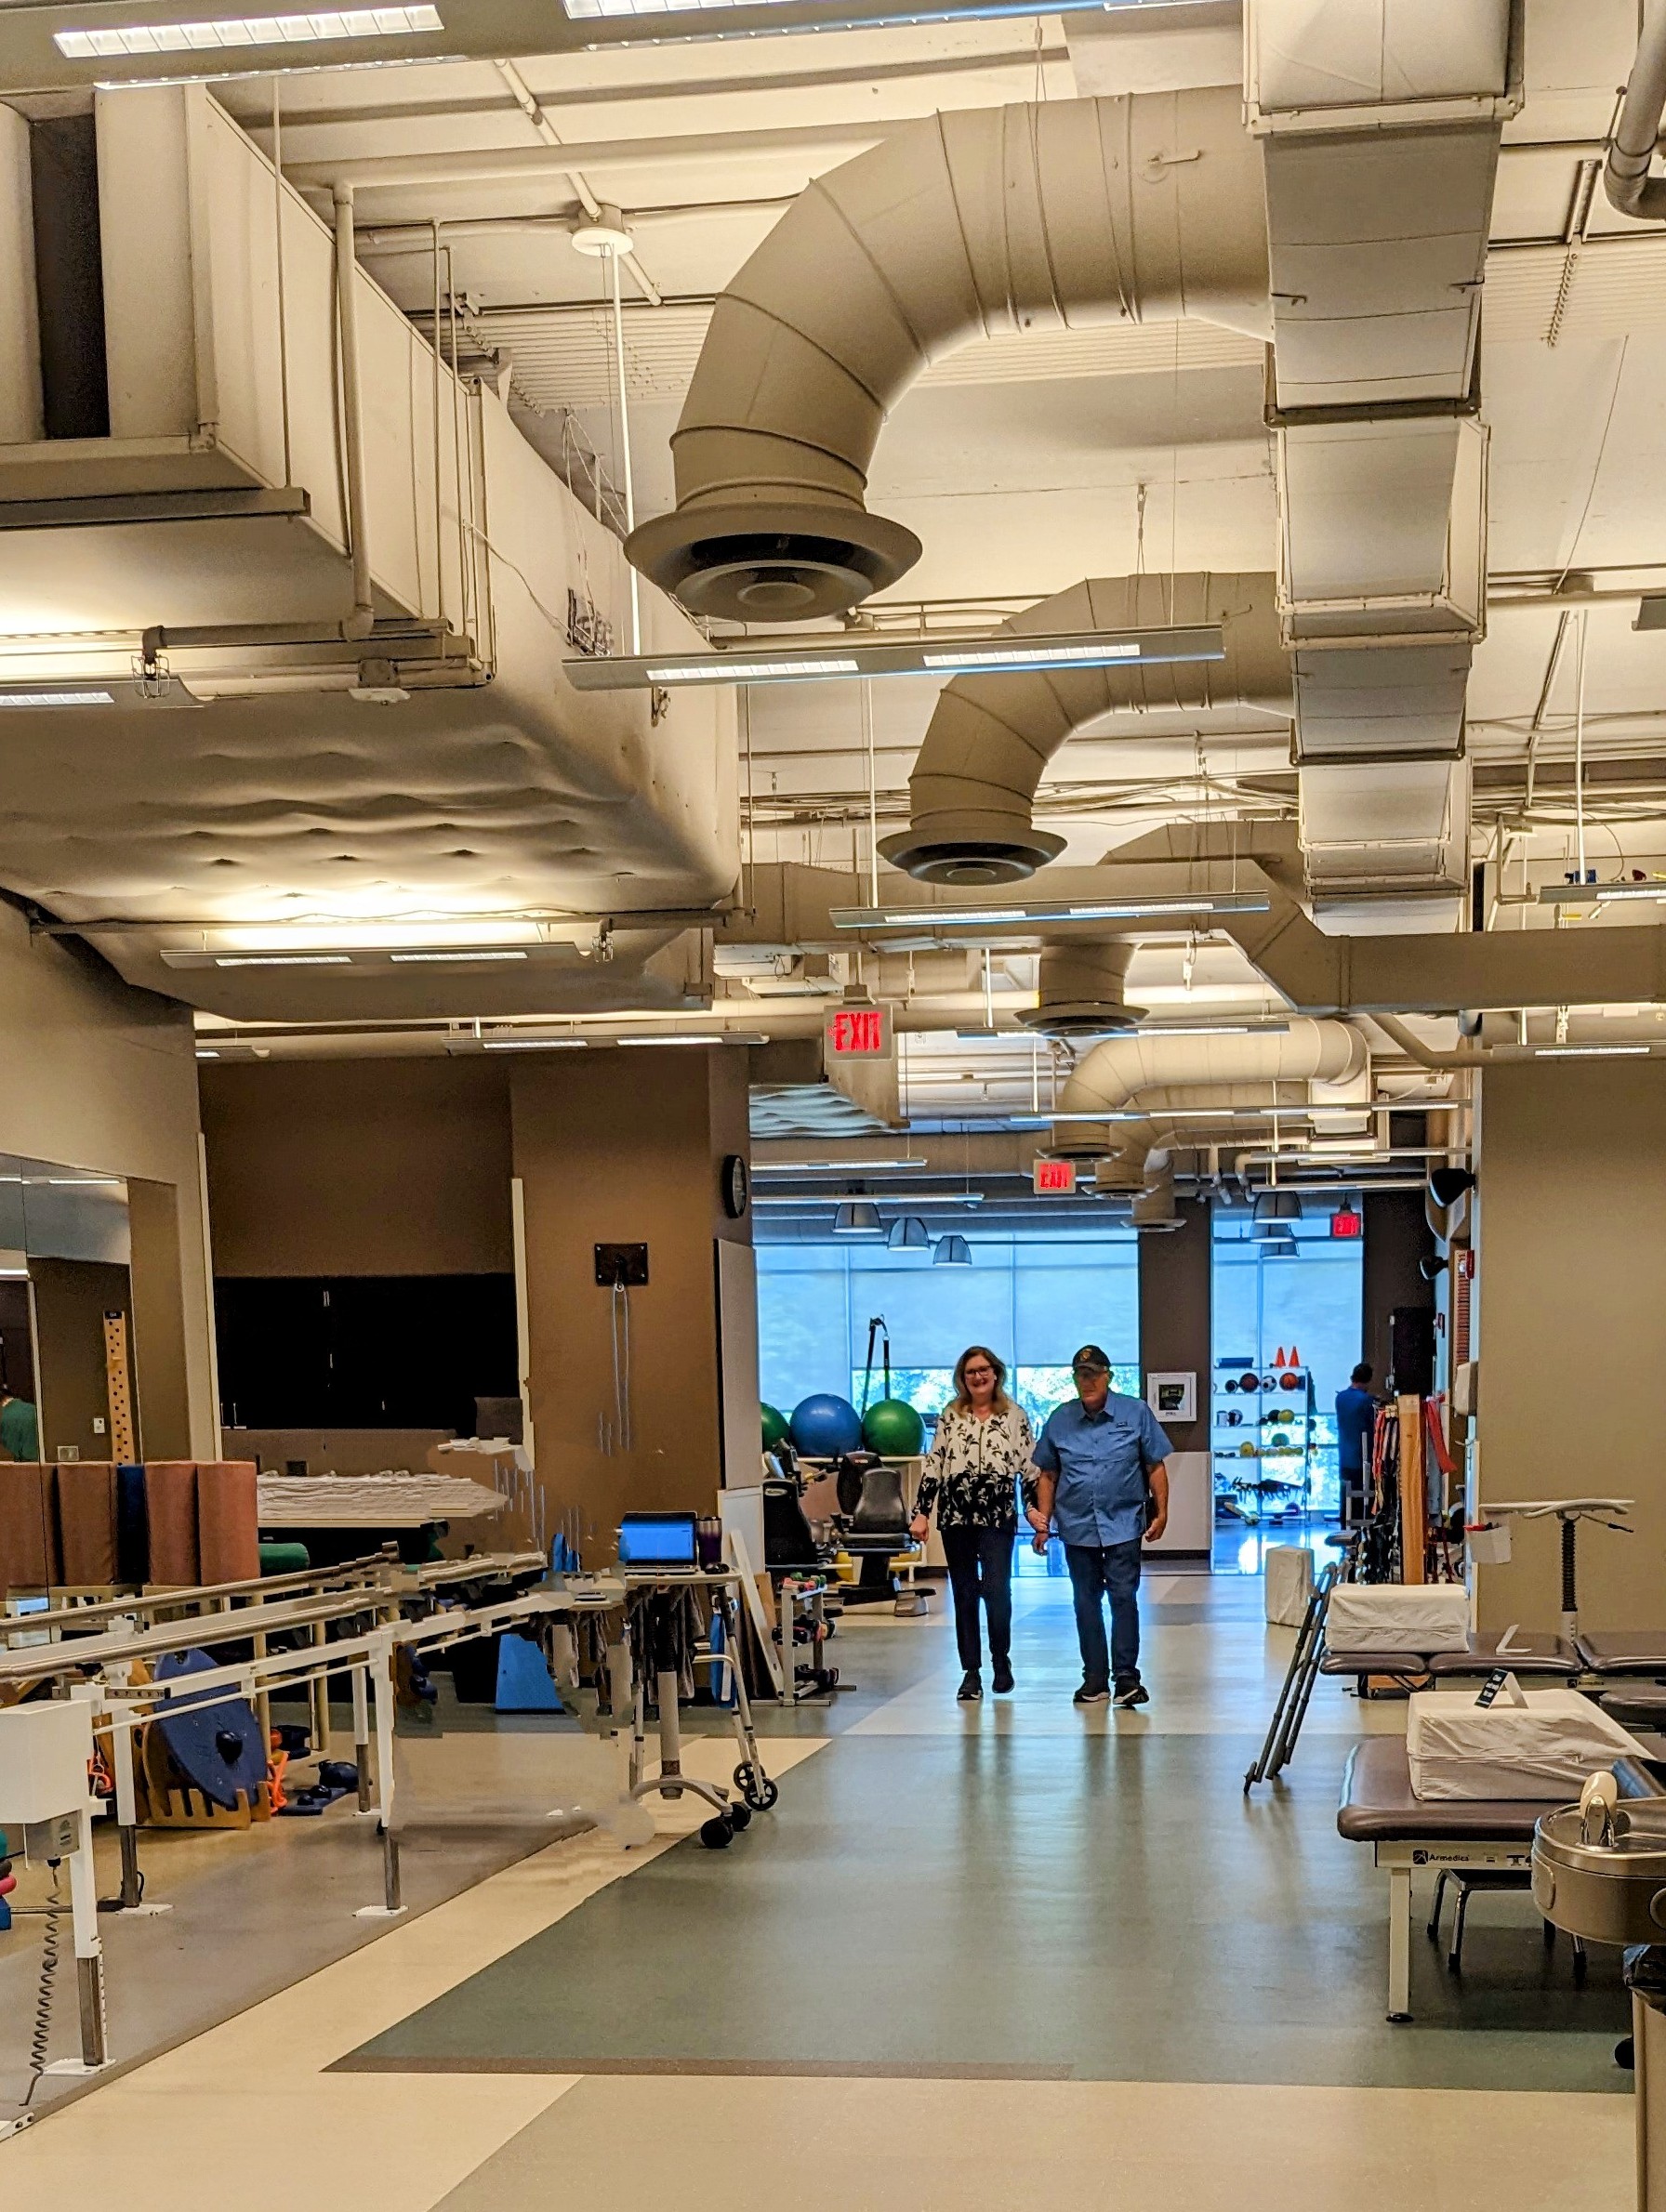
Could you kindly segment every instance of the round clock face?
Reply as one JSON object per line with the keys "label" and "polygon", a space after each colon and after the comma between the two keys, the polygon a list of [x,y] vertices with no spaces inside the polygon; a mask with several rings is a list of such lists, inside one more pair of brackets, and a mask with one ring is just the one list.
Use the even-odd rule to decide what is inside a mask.
{"label": "round clock face", "polygon": [[722,1200],[727,1216],[733,1219],[740,1219],[746,1212],[749,1195],[749,1175],[746,1160],[739,1154],[730,1154],[723,1161],[721,1170]]}

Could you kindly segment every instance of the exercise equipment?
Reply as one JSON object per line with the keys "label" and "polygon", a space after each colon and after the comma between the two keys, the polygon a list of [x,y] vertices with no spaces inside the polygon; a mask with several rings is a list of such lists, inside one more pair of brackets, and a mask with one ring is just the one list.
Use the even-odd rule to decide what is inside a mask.
{"label": "exercise equipment", "polygon": [[913,1404],[889,1396],[869,1405],[862,1421],[862,1441],[869,1450],[885,1457],[912,1457],[921,1454],[926,1437],[924,1420]]}
{"label": "exercise equipment", "polygon": [[[254,1708],[244,1699],[190,1699],[173,1692],[153,1718],[151,1734],[159,1739],[178,1777],[177,1790],[197,1792],[209,1804],[233,1814],[253,1804],[268,1779],[268,1750]],[[192,1675],[218,1672],[218,1663],[201,1648],[162,1654],[154,1669],[157,1682],[188,1681]],[[157,1776],[166,1785],[174,1777]]]}
{"label": "exercise equipment", "polygon": [[789,1436],[789,1423],[787,1415],[767,1401],[760,1405],[762,1450],[773,1451]]}
{"label": "exercise equipment", "polygon": [[810,1458],[837,1458],[858,1449],[862,1440],[862,1418],[849,1401],[832,1393],[814,1393],[801,1401],[794,1410],[790,1423],[791,1441],[800,1452]]}

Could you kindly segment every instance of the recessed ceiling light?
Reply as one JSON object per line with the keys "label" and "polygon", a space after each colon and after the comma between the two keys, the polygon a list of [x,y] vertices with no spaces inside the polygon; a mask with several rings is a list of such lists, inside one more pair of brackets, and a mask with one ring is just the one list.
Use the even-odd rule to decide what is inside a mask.
{"label": "recessed ceiling light", "polygon": [[54,33],[54,42],[65,58],[77,60],[124,58],[429,33],[443,30],[443,20],[434,6],[417,5],[158,24],[65,30]]}
{"label": "recessed ceiling light", "polygon": [[473,949],[410,951],[391,951],[388,956],[392,964],[507,962],[525,961],[529,956],[525,950],[497,950],[479,948]]}
{"label": "recessed ceiling light", "polygon": [[214,955],[214,965],[218,968],[284,968],[353,965],[351,955],[346,953],[320,953],[284,954],[234,954]]}
{"label": "recessed ceiling light", "polygon": [[113,692],[103,690],[61,690],[0,691],[0,707],[24,708],[70,707],[87,707],[115,704]]}

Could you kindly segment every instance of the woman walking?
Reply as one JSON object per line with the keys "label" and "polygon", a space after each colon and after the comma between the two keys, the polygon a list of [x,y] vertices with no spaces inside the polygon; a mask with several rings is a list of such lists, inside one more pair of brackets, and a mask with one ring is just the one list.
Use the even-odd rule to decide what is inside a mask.
{"label": "woman walking", "polygon": [[1014,1687],[1011,1663],[1011,1575],[1020,1481],[1031,1459],[1035,1442],[1027,1416],[1004,1392],[1005,1364],[987,1347],[972,1346],[962,1353],[954,1370],[955,1397],[941,1415],[919,1489],[911,1531],[923,1540],[934,1505],[953,1594],[959,1655],[964,1671],[957,1695],[963,1702],[983,1697],[979,1600],[987,1612],[993,1690],[1003,1694]]}

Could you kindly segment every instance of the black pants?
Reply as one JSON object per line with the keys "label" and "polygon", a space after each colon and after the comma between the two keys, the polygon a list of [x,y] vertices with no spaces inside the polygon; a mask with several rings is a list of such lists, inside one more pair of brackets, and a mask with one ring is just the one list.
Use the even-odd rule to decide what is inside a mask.
{"label": "black pants", "polygon": [[963,1670],[979,1670],[982,1661],[979,1615],[980,1596],[987,1612],[991,1658],[998,1666],[1010,1661],[1012,1612],[1011,1578],[1015,1531],[1012,1528],[950,1527],[940,1531],[953,1594],[958,1651]]}

